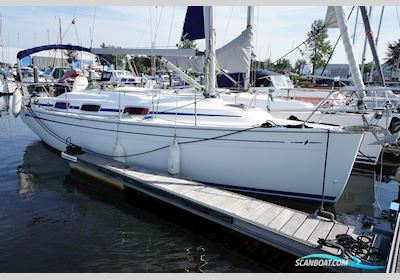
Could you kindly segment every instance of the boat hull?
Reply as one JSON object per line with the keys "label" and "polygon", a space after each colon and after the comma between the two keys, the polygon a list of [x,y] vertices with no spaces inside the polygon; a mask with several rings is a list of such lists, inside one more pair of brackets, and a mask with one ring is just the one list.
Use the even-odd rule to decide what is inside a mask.
{"label": "boat hull", "polygon": [[[345,113],[341,112],[329,113],[313,112],[316,109],[305,106],[302,102],[298,102],[291,100],[286,101],[278,99],[278,104],[273,100],[269,100],[267,95],[259,94],[254,102],[252,94],[241,93],[238,97],[226,94],[221,96],[226,102],[234,102],[246,104],[251,104],[252,101],[253,105],[268,111],[273,117],[285,119],[293,116],[302,121],[307,120],[311,122],[341,126],[362,126],[366,124],[364,120],[371,124],[376,124],[381,126],[387,128],[391,120],[384,117],[376,120],[374,114],[369,114]],[[366,132],[364,139],[357,155],[356,163],[371,165],[376,165],[382,150],[382,145],[369,145],[377,140],[376,136],[371,132]],[[310,119],[307,118],[313,113]]]}
{"label": "boat hull", "polygon": [[256,128],[236,133],[232,128],[184,126],[159,125],[153,120],[133,121],[129,118],[125,119],[93,117],[24,107],[21,114],[23,120],[42,140],[55,149],[62,151],[66,149],[66,143],[59,139],[68,139],[88,152],[94,152],[102,156],[112,156],[117,137],[119,143],[126,152],[126,164],[148,169],[154,171],[166,173],[168,166],[168,146],[173,143],[175,132],[180,148],[180,177],[230,189],[312,200],[321,200],[322,185],[325,185],[325,200],[334,204],[343,192],[353,166],[357,151],[362,140],[363,134],[352,133],[322,129],[304,129]]}

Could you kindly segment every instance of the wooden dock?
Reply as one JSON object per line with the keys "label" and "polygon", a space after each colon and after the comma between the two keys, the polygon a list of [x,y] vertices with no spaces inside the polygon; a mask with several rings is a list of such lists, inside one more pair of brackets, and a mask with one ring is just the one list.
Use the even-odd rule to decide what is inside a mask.
{"label": "wooden dock", "polygon": [[[95,177],[106,182],[117,189],[130,188],[180,208],[274,247],[276,247],[293,255],[300,257],[310,254],[338,254],[338,249],[318,245],[318,238],[335,239],[336,235],[347,233],[355,239],[359,236],[367,236],[371,238],[373,247],[382,247],[386,236],[357,228],[341,223],[335,223],[323,218],[314,218],[306,213],[232,192],[212,187],[196,182],[161,174],[156,174],[145,170],[128,167],[121,163],[87,154],[77,156],[77,162],[70,162],[71,168]],[[336,271],[362,272],[362,270],[347,266],[327,267],[327,268]]]}

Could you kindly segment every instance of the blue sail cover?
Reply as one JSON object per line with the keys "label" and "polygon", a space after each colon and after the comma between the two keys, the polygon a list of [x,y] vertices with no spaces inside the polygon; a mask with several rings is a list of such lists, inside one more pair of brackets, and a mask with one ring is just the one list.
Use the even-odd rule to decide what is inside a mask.
{"label": "blue sail cover", "polygon": [[204,21],[204,19],[203,6],[188,6],[184,23],[182,35],[182,40],[192,40],[201,39],[205,38]]}
{"label": "blue sail cover", "polygon": [[[82,51],[90,53],[92,53],[91,49],[80,46],[74,45],[73,45],[51,44],[53,45],[45,45],[32,48],[20,51],[17,54],[17,59],[21,59],[35,53],[48,50],[61,49],[67,50]],[[105,55],[98,55],[98,56],[109,64],[113,64],[111,58]]]}

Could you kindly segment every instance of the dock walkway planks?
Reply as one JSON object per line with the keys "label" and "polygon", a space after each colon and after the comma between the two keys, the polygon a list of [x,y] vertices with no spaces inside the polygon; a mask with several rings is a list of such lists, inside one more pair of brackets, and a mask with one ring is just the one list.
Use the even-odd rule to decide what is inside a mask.
{"label": "dock walkway planks", "polygon": [[[191,181],[162,174],[156,174],[147,170],[128,167],[121,163],[88,154],[79,155],[76,163],[70,162],[71,167],[111,183],[118,188],[130,188],[190,212],[277,248],[299,257],[316,253],[337,253],[337,250],[329,247],[319,247],[317,242],[319,238],[335,238],[337,234],[347,233],[355,237],[362,235],[370,235],[375,239],[378,235],[340,223],[335,224],[323,218],[313,218],[306,213],[232,192],[208,186],[199,182]],[[361,270],[346,266],[328,268],[335,271],[345,271],[360,272]]]}

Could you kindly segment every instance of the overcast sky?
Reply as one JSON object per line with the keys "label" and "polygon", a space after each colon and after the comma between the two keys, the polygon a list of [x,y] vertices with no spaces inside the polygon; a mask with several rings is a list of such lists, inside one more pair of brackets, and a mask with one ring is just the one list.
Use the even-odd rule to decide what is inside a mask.
{"label": "overcast sky", "polygon": [[[27,48],[48,43],[48,33],[50,43],[56,43],[59,30],[59,17],[61,20],[63,33],[66,32],[63,43],[80,44],[84,46],[90,46],[91,39],[90,32],[94,21],[93,46],[97,48],[102,42],[124,47],[150,47],[153,38],[157,47],[173,47],[179,40],[181,33],[186,10],[186,6],[131,6],[67,7],[41,7],[0,7],[0,12],[2,16],[2,37],[5,46]],[[261,6],[255,8],[254,25],[254,40],[255,52],[258,58],[263,60],[269,57],[273,60],[278,58],[306,39],[306,34],[315,19],[324,19],[327,6]],[[246,25],[247,6],[217,6],[215,10],[215,22],[217,47],[221,46],[240,34]],[[400,38],[400,23],[399,18],[400,8],[393,6],[386,6],[378,46],[379,57],[384,60],[388,42],[394,41]],[[360,14],[356,35],[356,52],[360,60],[364,41],[364,31]],[[374,33],[376,35],[382,6],[375,6],[372,13],[371,22]],[[332,59],[332,63],[347,63],[341,41]],[[329,29],[329,39],[333,45],[337,39],[339,33],[337,29]],[[348,22],[353,33],[356,12],[356,8]],[[302,56],[296,51],[287,57],[293,62]],[[367,60],[372,60],[371,55],[368,48]],[[198,45],[203,49],[204,43],[200,39]],[[347,15],[353,7],[346,7]],[[75,26],[70,24],[75,16]]]}

